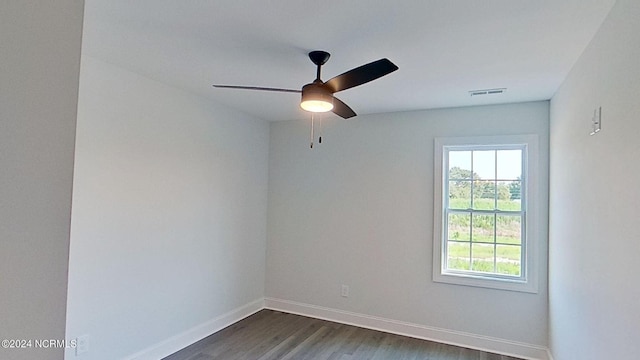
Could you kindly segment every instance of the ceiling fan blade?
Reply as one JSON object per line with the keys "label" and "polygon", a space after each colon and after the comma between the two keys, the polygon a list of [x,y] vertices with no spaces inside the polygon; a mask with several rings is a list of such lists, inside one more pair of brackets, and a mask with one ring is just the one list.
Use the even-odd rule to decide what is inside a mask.
{"label": "ceiling fan blade", "polygon": [[348,71],[329,80],[324,84],[335,93],[341,91],[364,84],[388,74],[399,69],[398,67],[389,60],[385,58],[366,64]]}
{"label": "ceiling fan blade", "polygon": [[341,117],[345,119],[347,119],[356,116],[356,113],[347,105],[336,97],[333,97],[333,102],[334,108],[333,106],[332,112]]}
{"label": "ceiling fan blade", "polygon": [[238,89],[247,90],[253,90],[268,91],[279,92],[300,93],[301,93],[301,90],[288,89],[276,88],[263,87],[245,86],[223,85],[218,85],[214,84],[213,87],[220,88]]}

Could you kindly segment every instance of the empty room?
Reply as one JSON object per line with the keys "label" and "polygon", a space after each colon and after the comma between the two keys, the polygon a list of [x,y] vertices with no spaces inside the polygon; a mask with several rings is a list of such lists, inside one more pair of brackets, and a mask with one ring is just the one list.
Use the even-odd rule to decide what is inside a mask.
{"label": "empty room", "polygon": [[640,282],[634,276],[640,252],[640,233],[633,225],[640,217],[640,9],[639,0],[293,1],[3,0],[0,11],[0,360],[416,359],[499,360],[631,360],[640,357]]}

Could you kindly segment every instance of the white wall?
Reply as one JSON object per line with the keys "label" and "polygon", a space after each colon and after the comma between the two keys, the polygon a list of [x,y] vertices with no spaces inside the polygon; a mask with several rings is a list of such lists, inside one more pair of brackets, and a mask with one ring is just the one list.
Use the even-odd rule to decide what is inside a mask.
{"label": "white wall", "polygon": [[[640,282],[638,278],[637,264],[640,257],[640,235],[637,227],[640,214],[640,140],[640,2],[636,0],[618,0],[597,34],[551,101],[550,256],[550,346],[556,360],[589,359],[638,359],[640,332]],[[593,137],[588,136],[593,109],[602,105],[602,131]]]}
{"label": "white wall", "polygon": [[[549,106],[548,101],[518,104],[361,116],[348,121],[330,120],[323,123],[323,144],[309,150],[308,121],[272,122],[269,161],[269,219],[266,292],[267,297],[362,314],[545,347],[547,340],[546,221],[542,222],[540,230],[540,293],[531,294],[436,283],[432,281],[434,137],[514,134],[539,134],[540,147],[541,219],[547,219],[548,161],[548,132]],[[341,284],[350,285],[350,298],[340,297]]]}
{"label": "white wall", "polygon": [[[2,0],[0,7],[0,339],[64,339],[72,178],[83,11],[83,0],[36,1],[28,0]],[[62,359],[62,349],[0,349],[0,359]]]}
{"label": "white wall", "polygon": [[[90,350],[82,359],[119,359],[135,354],[153,353],[155,347],[167,348],[167,340],[198,328],[226,313],[262,298],[264,293],[269,124],[87,56],[83,56],[81,69],[71,235],[67,337],[72,338],[86,334],[90,335]],[[74,358],[71,350],[67,358]]]}

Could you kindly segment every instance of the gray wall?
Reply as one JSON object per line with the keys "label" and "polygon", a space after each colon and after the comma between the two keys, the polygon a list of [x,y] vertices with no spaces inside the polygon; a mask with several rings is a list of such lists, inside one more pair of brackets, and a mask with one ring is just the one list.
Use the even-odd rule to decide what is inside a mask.
{"label": "gray wall", "polygon": [[269,124],[198,97],[87,56],[83,56],[80,81],[69,274],[69,290],[67,338],[90,335],[90,350],[84,358],[95,360],[119,359],[136,354],[142,358],[160,358],[164,350],[176,350],[198,339],[196,335],[215,330],[216,319],[257,300],[256,309],[261,306],[264,292]]}
{"label": "gray wall", "polygon": [[[64,339],[71,201],[74,146],[83,10],[83,0],[36,1],[26,0],[2,0],[0,7],[0,339]],[[62,359],[62,349],[0,349],[0,359]]]}
{"label": "gray wall", "polygon": [[[550,346],[556,360],[585,359],[638,359],[640,332],[640,282],[637,277],[637,265],[640,254],[640,237],[637,225],[640,214],[640,140],[640,2],[636,0],[618,0],[608,17],[551,102],[550,255]],[[593,137],[589,136],[593,110],[602,105],[602,131]]]}
{"label": "gray wall", "polygon": [[[538,134],[540,143],[540,219],[547,219],[548,139],[549,102],[528,103],[361,116],[351,120],[330,120],[323,124],[323,144],[309,150],[307,121],[272,122],[269,160],[269,193],[266,297],[362,314],[545,347],[547,343],[547,296],[546,221],[542,221],[539,242],[539,294],[531,294],[437,283],[432,282],[434,137],[516,134]],[[349,298],[340,297],[341,284],[349,284],[351,292]]]}

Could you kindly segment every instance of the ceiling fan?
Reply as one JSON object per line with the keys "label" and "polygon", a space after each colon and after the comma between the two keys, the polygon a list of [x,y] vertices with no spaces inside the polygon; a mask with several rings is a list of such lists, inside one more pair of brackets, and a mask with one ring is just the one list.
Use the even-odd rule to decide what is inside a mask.
{"label": "ceiling fan", "polygon": [[318,51],[311,51],[308,55],[311,60],[317,67],[317,72],[316,79],[312,82],[303,86],[301,90],[250,86],[220,85],[212,85],[217,88],[222,88],[254,90],[278,92],[301,93],[301,101],[300,105],[304,110],[312,112],[326,112],[331,111],[342,118],[347,119],[357,115],[348,105],[347,105],[332,94],[361,85],[386,75],[394,71],[398,70],[398,67],[386,58],[375,61],[350,70],[325,82],[321,81],[321,68],[328,60],[330,56],[328,52],[316,50]]}

